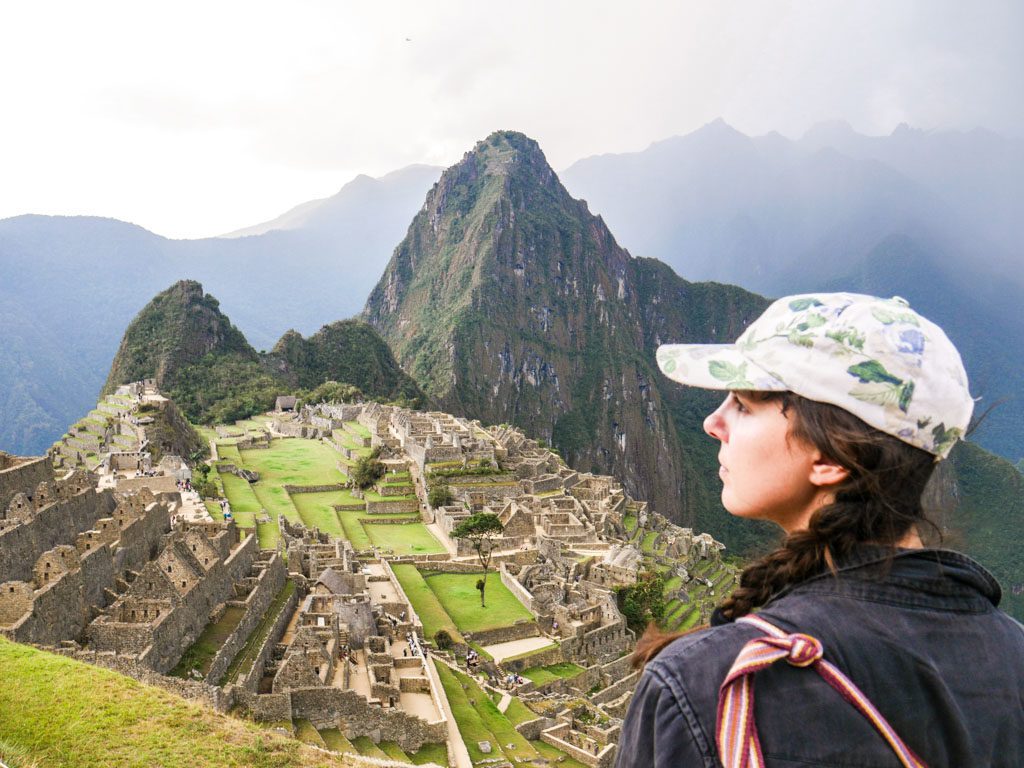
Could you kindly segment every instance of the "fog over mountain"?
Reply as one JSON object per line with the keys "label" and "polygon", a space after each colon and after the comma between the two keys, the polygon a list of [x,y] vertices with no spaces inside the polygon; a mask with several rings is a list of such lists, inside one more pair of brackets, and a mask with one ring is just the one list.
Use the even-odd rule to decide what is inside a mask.
{"label": "fog over mountain", "polygon": [[126,325],[154,294],[180,279],[198,279],[220,298],[223,306],[257,349],[269,349],[290,328],[308,335],[327,323],[357,314],[441,169],[415,165],[380,178],[358,177],[332,197],[308,204],[282,223],[286,228],[273,230],[258,224],[251,236],[173,241],[126,222],[92,217],[21,216],[0,221],[0,423],[0,447],[21,454],[40,454],[95,402]]}
{"label": "fog over mountain", "polygon": [[719,119],[690,134],[657,142],[642,152],[595,156],[575,163],[561,174],[567,188],[605,218],[617,238],[633,253],[662,259],[687,279],[715,279],[773,295],[815,285],[845,271],[891,233],[905,235],[929,247],[940,246],[947,264],[969,263],[972,271],[996,272],[1020,282],[1021,243],[1024,238],[1024,140],[1006,139],[983,129],[969,132],[925,132],[902,126],[886,137],[868,137],[855,133],[846,123],[822,123],[795,142],[775,133],[749,138]]}
{"label": "fog over mountain", "polygon": [[[726,281],[766,295],[833,288],[902,294],[944,326],[963,350],[982,408],[999,398],[1010,398],[977,434],[980,443],[1016,462],[1024,453],[1024,407],[1021,403],[1024,334],[1019,329],[1021,242],[1024,238],[1024,143],[985,131],[925,132],[903,127],[884,137],[864,137],[840,122],[820,125],[795,142],[776,133],[750,138],[718,120],[688,135],[657,142],[643,152],[588,157],[560,174],[569,192],[602,216],[616,240],[636,256],[658,257],[685,279]],[[257,349],[268,349],[290,327],[308,335],[322,325],[358,313],[442,169],[412,165],[378,179],[358,177],[332,197],[305,203],[270,221],[216,238],[174,241],[110,218],[23,216],[0,221],[0,437],[0,446],[21,453],[40,452],[93,403],[126,324],[153,294],[179,279],[200,279]]]}

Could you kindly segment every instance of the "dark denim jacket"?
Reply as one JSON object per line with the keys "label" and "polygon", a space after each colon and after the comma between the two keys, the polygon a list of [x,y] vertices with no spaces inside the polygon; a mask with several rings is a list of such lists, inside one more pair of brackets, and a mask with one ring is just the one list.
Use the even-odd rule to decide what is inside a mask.
{"label": "dark denim jacket", "polygon": [[[837,577],[828,572],[791,588],[765,606],[759,614],[785,631],[807,633],[822,641],[825,657],[847,674],[878,708],[901,737],[930,768],[991,766],[1024,767],[1024,629],[996,608],[1002,592],[989,572],[963,554],[942,550],[902,550],[888,567],[885,553],[871,547],[841,566]],[[687,635],[666,647],[645,669],[624,722],[618,750],[617,767],[720,766],[715,738],[717,696],[720,684],[744,643],[761,633],[750,625],[727,623]],[[900,766],[893,752],[869,723],[815,673],[780,661],[754,678],[756,720],[766,763],[772,768],[823,766],[856,768]]]}

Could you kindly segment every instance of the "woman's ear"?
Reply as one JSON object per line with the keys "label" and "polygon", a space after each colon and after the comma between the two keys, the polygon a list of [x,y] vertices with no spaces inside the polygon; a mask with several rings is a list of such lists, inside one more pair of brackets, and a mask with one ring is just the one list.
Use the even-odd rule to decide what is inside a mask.
{"label": "woman's ear", "polygon": [[819,487],[825,487],[834,486],[846,480],[849,475],[849,470],[841,465],[823,457],[819,457],[812,463],[809,480],[812,484]]}

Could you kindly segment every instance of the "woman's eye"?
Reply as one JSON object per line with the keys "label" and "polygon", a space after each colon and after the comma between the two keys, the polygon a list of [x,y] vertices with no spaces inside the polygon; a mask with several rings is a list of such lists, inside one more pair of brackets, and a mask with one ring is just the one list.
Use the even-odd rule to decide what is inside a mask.
{"label": "woman's eye", "polygon": [[734,394],[733,398],[737,411],[741,413],[748,413],[749,411],[739,398]]}

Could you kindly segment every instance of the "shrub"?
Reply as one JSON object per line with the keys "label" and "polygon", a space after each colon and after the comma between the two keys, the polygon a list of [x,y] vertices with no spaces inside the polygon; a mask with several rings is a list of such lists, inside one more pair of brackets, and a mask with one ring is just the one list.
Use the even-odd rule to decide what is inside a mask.
{"label": "shrub", "polygon": [[385,468],[382,462],[379,461],[379,449],[375,449],[370,455],[360,458],[353,467],[351,473],[351,477],[354,483],[361,489],[366,489],[370,487],[385,474]]}
{"label": "shrub", "polygon": [[448,485],[439,484],[431,486],[428,496],[428,502],[432,508],[436,508],[452,504],[454,498],[451,489]]}
{"label": "shrub", "polygon": [[453,639],[448,631],[444,629],[439,629],[435,634],[433,639],[436,646],[439,650],[444,651],[450,649],[454,644]]}

